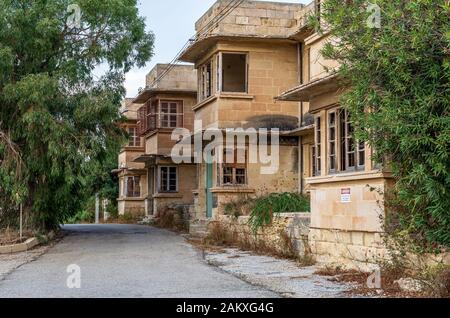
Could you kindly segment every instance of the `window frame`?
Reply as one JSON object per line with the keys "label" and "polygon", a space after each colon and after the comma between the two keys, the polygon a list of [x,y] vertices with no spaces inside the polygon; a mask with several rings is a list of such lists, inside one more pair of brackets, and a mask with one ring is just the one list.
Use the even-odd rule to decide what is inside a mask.
{"label": "window frame", "polygon": [[[184,127],[184,105],[183,100],[160,99],[158,105],[158,114],[157,112],[158,120],[158,124],[159,128],[163,128],[172,129]],[[170,110],[171,104],[176,104],[177,109],[176,113],[171,113]],[[176,125],[171,127],[170,122],[171,122],[170,117],[173,117],[171,116],[176,116]],[[163,113],[162,109],[164,104],[168,103],[168,107],[169,113]],[[166,121],[170,124],[166,126],[164,125],[163,124],[163,116],[169,116],[169,119]]]}
{"label": "window frame", "polygon": [[[178,193],[179,191],[179,170],[177,166],[159,166],[158,169],[158,192],[161,193]],[[170,183],[171,179],[170,177],[171,171],[169,170],[174,169],[175,169],[175,181],[176,189],[171,191],[170,187]],[[167,178],[166,185],[164,185],[168,188],[164,189],[163,186],[162,173],[164,169],[167,169]]]}
{"label": "window frame", "polygon": [[[329,174],[335,174],[338,170],[339,172],[338,161],[338,115],[337,110],[332,110],[327,113],[327,128],[328,132],[327,137],[327,148],[328,170]],[[334,131],[334,140],[331,139],[332,131]],[[332,116],[334,116],[334,124],[331,120]],[[334,152],[332,155],[332,150],[334,147]]]}
{"label": "window frame", "polygon": [[[222,157],[219,166],[219,185],[223,187],[242,187],[248,185],[248,166],[247,168],[248,160],[248,153],[246,148],[227,147],[223,147],[222,153]],[[224,174],[225,169],[231,169],[231,173],[232,183],[224,183],[225,172]],[[226,162],[227,155],[226,152],[230,150],[234,152],[233,156],[234,158],[233,163]],[[239,149],[244,150],[245,156],[244,163],[239,163],[238,160]],[[244,174],[239,176],[244,178],[244,183],[237,183],[238,174],[238,170],[244,170]]]}
{"label": "window frame", "polygon": [[[219,93],[230,94],[248,94],[249,90],[249,53],[247,52],[236,52],[224,51],[218,53],[217,63],[216,68],[217,66],[217,90]],[[245,56],[245,88],[243,92],[224,91],[223,86],[224,88],[223,82],[224,76],[223,78],[224,73],[223,66],[223,57],[224,53],[226,55],[241,55]]]}
{"label": "window frame", "polygon": [[[141,142],[141,138],[139,134],[139,130],[137,125],[135,126],[127,126],[127,132],[129,136],[128,144],[127,147],[133,148],[137,148],[142,147]],[[130,131],[133,130],[133,133]]]}
{"label": "window frame", "polygon": [[322,116],[317,116],[315,119],[315,149],[315,162],[316,160],[315,167],[315,176],[321,176],[322,172],[322,167],[321,160],[322,156],[321,154],[323,145],[322,144]]}
{"label": "window frame", "polygon": [[[125,176],[124,179],[124,186],[123,193],[124,197],[129,198],[140,198],[142,193],[141,188],[141,176]],[[132,187],[133,187],[131,195],[130,194],[129,183],[128,179],[133,179]],[[137,192],[136,189],[136,184],[137,186]],[[137,183],[136,181],[137,178]]]}
{"label": "window frame", "polygon": [[[213,73],[214,66],[213,63],[213,59],[211,58],[199,67],[200,72],[199,73],[199,90],[198,94],[199,98],[199,102],[207,99],[213,96],[213,87],[214,89],[213,82],[214,78]],[[208,71],[208,66],[209,68],[209,74]]]}

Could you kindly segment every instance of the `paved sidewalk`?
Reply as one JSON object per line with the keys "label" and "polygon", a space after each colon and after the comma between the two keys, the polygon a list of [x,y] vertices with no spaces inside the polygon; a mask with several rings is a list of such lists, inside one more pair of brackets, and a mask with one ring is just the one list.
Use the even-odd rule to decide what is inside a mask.
{"label": "paved sidewalk", "polygon": [[272,257],[255,255],[249,252],[241,251],[237,249],[224,249],[223,251],[215,252],[205,252],[205,259],[211,264],[227,272],[248,282],[271,290],[282,295],[283,297],[304,298],[330,298],[350,297],[343,292],[350,290],[352,286],[331,281],[326,277],[314,274],[318,268],[314,267],[301,267],[292,261],[277,259]]}

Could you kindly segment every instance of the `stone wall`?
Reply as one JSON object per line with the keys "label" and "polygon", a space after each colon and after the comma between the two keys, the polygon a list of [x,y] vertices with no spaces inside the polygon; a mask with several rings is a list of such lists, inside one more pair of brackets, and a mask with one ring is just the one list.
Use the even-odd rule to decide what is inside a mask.
{"label": "stone wall", "polygon": [[169,64],[157,64],[150,72],[146,77],[146,85],[148,88],[161,89],[180,89],[196,91],[197,89],[197,72],[192,65],[178,65],[172,66],[172,69],[166,73],[162,79],[161,79],[155,84],[155,80],[161,76],[169,68]]}
{"label": "stone wall", "polygon": [[[286,37],[289,31],[297,27],[299,22],[297,19],[302,15],[304,6],[302,4],[253,1],[245,1],[236,8],[224,19],[217,24],[210,30],[209,35],[229,35]],[[204,29],[212,20],[216,16],[230,4],[230,0],[219,0],[197,21],[196,26],[197,32]]]}
{"label": "stone wall", "polygon": [[209,227],[211,228],[215,222],[219,222],[231,233],[235,233],[240,240],[246,240],[251,244],[257,245],[258,241],[264,241],[265,245],[272,250],[276,250],[281,253],[286,253],[286,237],[290,239],[292,245],[299,257],[303,257],[309,253],[308,239],[310,219],[310,213],[286,213],[274,218],[273,224],[262,229],[256,234],[252,231],[248,224],[249,216],[244,216],[236,218],[222,215],[217,217],[214,221],[210,222]]}
{"label": "stone wall", "polygon": [[311,250],[319,264],[348,269],[353,269],[365,272],[369,272],[379,267],[379,264],[389,259],[389,253],[383,242],[382,234],[376,233],[353,231],[330,230],[320,229],[310,229],[309,239]]}

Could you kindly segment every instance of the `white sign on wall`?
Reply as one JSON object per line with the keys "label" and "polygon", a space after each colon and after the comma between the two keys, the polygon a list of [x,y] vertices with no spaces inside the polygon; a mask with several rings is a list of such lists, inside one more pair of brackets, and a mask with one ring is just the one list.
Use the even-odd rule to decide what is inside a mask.
{"label": "white sign on wall", "polygon": [[344,188],[346,189],[341,189],[341,203],[351,203],[351,189],[349,188]]}

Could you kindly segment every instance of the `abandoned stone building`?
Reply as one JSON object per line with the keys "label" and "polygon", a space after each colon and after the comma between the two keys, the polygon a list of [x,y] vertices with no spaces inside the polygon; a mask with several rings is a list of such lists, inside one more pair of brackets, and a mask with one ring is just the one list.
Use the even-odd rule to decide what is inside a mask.
{"label": "abandoned stone building", "polygon": [[197,188],[196,175],[196,166],[192,164],[175,164],[171,158],[171,151],[176,142],[172,137],[173,130],[177,128],[193,129],[194,119],[193,107],[196,102],[196,72],[192,66],[188,65],[171,66],[166,64],[158,64],[146,77],[146,88],[141,91],[137,97],[129,101],[125,113],[131,125],[127,127],[130,134],[130,139],[136,139],[135,143],[130,142],[119,156],[121,195],[119,199],[119,214],[129,213],[137,215],[154,215],[163,209],[171,205],[184,205],[188,206],[193,204],[192,191]]}
{"label": "abandoned stone building", "polygon": [[[275,100],[274,98],[289,88],[298,85],[298,74],[297,70],[298,54],[297,43],[286,37],[296,24],[296,16],[303,6],[298,4],[275,3],[271,2],[245,1],[225,18],[205,33],[205,26],[211,24],[211,20],[228,5],[229,1],[217,1],[196,23],[197,37],[181,55],[181,61],[193,63],[198,71],[198,100],[194,107],[195,119],[202,122],[202,129],[212,128],[222,131],[231,128],[280,129],[279,168],[269,174],[261,174],[262,163],[250,161],[252,144],[257,141],[246,140],[243,146],[243,160],[233,165],[218,158],[222,153],[214,153],[215,159],[210,163],[200,163],[198,169],[199,183],[196,193],[196,218],[200,220],[222,214],[224,204],[232,200],[261,193],[298,191],[298,137],[284,136],[283,133],[297,128],[300,110],[297,104]],[[230,154],[234,158],[239,151],[236,145],[224,144],[222,149],[224,157]]]}
{"label": "abandoned stone building", "polygon": [[[335,71],[339,66],[335,61],[324,59],[320,52],[324,44],[332,40],[329,35],[316,33],[307,23],[308,16],[320,10],[320,1],[314,1],[308,5],[245,0],[222,20],[215,18],[229,6],[230,0],[218,0],[196,23],[197,34],[180,56],[180,60],[194,64],[177,66],[159,65],[147,75],[147,88],[126,105],[128,121],[126,125],[132,139],[119,155],[121,194],[119,200],[119,212],[157,213],[158,209],[173,203],[192,205],[191,221],[206,222],[223,214],[226,202],[265,193],[295,192],[307,194],[311,199],[311,225],[309,231],[309,243],[319,262],[344,264],[349,262],[365,264],[377,258],[383,257],[381,217],[384,213],[382,192],[391,184],[390,174],[372,162],[372,148],[354,138],[352,121],[347,112],[339,106],[339,97],[346,88],[341,87]],[[202,136],[208,128],[222,133],[229,129],[243,128],[244,144],[239,146],[223,143],[211,153],[212,160],[206,162],[175,164],[170,157],[170,150],[178,142],[171,139],[171,131],[179,126],[193,132],[189,137],[192,143],[198,134]],[[278,129],[279,150],[277,168],[269,174],[260,173],[267,163],[249,161],[254,149],[253,144],[272,137],[273,133],[261,134],[255,139],[247,138],[246,130],[250,128]],[[236,160],[230,162],[222,159],[227,156]]]}

